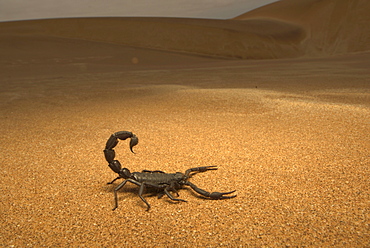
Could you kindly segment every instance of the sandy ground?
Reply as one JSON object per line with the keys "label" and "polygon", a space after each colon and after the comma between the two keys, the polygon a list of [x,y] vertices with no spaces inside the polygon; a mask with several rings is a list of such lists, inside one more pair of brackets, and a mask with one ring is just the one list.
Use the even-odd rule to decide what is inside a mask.
{"label": "sandy ground", "polygon": [[[5,247],[44,246],[174,246],[187,247],[242,246],[327,245],[364,247],[369,245],[369,194],[370,102],[368,61],[369,54],[333,60],[294,60],[261,62],[219,62],[219,67],[127,71],[104,73],[85,73],[54,77],[29,76],[9,78],[2,82],[1,101],[1,190],[1,242]],[[113,186],[105,184],[116,176],[107,166],[102,151],[110,134],[120,130],[129,130],[138,135],[140,142],[134,155],[129,152],[127,142],[121,142],[117,148],[117,157],[122,164],[133,171],[149,170],[180,171],[199,166],[218,165],[220,170],[195,175],[190,181],[209,191],[237,190],[238,197],[228,200],[212,201],[199,198],[189,190],[180,190],[180,197],[189,202],[173,203],[165,197],[161,199],[148,195],[147,199],[153,208],[147,213],[135,186],[128,186],[119,193],[119,208],[113,212]]]}
{"label": "sandy ground", "polygon": [[[344,55],[272,60],[226,60],[129,47],[116,44],[45,35],[35,32],[17,34],[6,31],[1,40],[0,76],[1,156],[0,247],[113,247],[214,247],[311,246],[370,247],[370,188],[369,184],[370,146],[370,52],[361,52]],[[122,130],[133,131],[141,140],[135,148],[136,154],[130,153],[127,141],[121,141],[116,148],[117,159],[131,171],[152,170],[175,172],[198,166],[218,165],[219,170],[196,174],[190,181],[207,191],[225,191],[236,190],[237,198],[225,200],[206,200],[189,189],[179,190],[179,197],[189,202],[172,202],[166,197],[159,199],[153,194],[144,195],[152,207],[149,213],[138,195],[138,187],[128,184],[119,193],[119,208],[113,212],[113,189],[119,184],[106,185],[117,176],[107,165],[102,151],[111,133]]]}

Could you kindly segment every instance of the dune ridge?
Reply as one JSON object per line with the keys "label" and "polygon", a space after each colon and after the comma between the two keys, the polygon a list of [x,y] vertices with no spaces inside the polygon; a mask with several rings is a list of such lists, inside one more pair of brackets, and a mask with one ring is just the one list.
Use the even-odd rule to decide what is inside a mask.
{"label": "dune ridge", "polygon": [[364,0],[346,1],[323,0],[325,1],[306,0],[299,4],[291,0],[284,0],[260,8],[230,20],[189,19],[183,18],[86,18],[54,19],[0,23],[0,29],[4,32],[35,32],[44,35],[112,43],[135,47],[145,48],[213,57],[245,59],[269,59],[307,57],[316,57],[350,53],[370,50],[370,31],[369,22],[370,2]]}
{"label": "dune ridge", "polygon": [[258,20],[244,21],[170,18],[72,18],[70,19],[55,19],[8,23],[0,23],[0,30],[4,25],[9,29],[14,28],[15,32],[31,32],[35,31],[41,35],[45,35],[112,43],[141,48],[148,48],[165,51],[169,51],[204,56],[224,58],[255,59],[271,58],[294,57],[303,53],[298,45],[304,36],[304,31],[296,25],[278,21],[271,23]]}

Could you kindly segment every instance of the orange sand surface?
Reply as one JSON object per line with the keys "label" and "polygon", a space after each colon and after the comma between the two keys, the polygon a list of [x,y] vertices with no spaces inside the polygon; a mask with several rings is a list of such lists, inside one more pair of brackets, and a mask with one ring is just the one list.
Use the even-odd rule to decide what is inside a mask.
{"label": "orange sand surface", "polygon": [[[297,20],[292,13],[299,8],[290,0],[279,1],[290,18],[280,19],[272,14],[279,10],[279,5],[273,4],[234,20],[210,20],[145,18],[69,19],[0,23],[0,99],[1,157],[0,246],[5,247],[112,247],[212,247],[313,246],[368,247],[370,243],[370,57],[366,29],[369,25],[356,26],[368,1],[348,1],[351,8],[344,4],[333,5],[336,1],[302,1],[302,5],[325,3],[342,13],[357,8],[355,40],[344,38],[342,31],[328,39],[327,35],[313,35],[308,16],[318,12],[311,6],[305,14],[306,21]],[[190,181],[209,192],[236,190],[237,198],[222,200],[210,200],[200,197],[188,188],[179,191],[179,197],[189,202],[173,202],[165,196],[161,199],[150,193],[144,196],[151,205],[150,212],[137,195],[139,187],[129,184],[119,192],[119,208],[113,212],[113,190],[120,180],[111,185],[105,184],[117,176],[107,165],[102,151],[111,133],[122,130],[133,131],[140,139],[135,149],[136,154],[130,153],[127,141],[121,141],[116,148],[116,158],[131,171],[154,170],[174,172],[200,166],[217,165],[220,169],[195,175]],[[122,27],[140,27],[140,21],[144,30],[167,30],[163,35],[172,35],[172,43],[159,33],[150,41],[147,35],[126,37]],[[243,46],[263,58],[258,60],[235,60],[240,50],[237,44],[245,35],[254,36]],[[201,34],[218,37],[223,32],[230,32],[220,40],[187,44],[176,27],[181,26],[188,39],[207,40]],[[260,17],[274,24],[262,21],[269,38],[255,27],[246,25],[246,19]],[[90,22],[101,24],[95,27],[77,29]],[[330,50],[330,42],[337,44],[339,49]],[[226,41],[231,42],[229,47],[218,47]],[[110,32],[121,27],[123,32]],[[280,52],[273,54],[275,47]]]}

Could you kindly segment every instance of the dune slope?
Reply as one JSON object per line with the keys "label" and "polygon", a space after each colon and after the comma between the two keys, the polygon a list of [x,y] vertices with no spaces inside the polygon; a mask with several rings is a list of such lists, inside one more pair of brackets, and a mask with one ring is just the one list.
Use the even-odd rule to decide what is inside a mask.
{"label": "dune slope", "polygon": [[370,2],[365,0],[345,0],[341,1],[331,0],[303,0],[299,1],[291,0],[282,0],[249,12],[235,18],[235,20],[244,20],[249,21],[253,20],[268,19],[273,22],[274,20],[284,21],[298,25],[305,30],[307,35],[302,43],[302,48],[307,56],[320,56],[350,53],[370,50],[370,14]]}

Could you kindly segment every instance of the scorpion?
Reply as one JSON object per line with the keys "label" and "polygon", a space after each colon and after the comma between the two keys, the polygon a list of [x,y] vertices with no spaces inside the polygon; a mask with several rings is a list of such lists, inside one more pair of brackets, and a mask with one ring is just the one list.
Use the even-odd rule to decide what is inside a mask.
{"label": "scorpion", "polygon": [[177,201],[186,202],[186,200],[176,198],[169,192],[174,192],[179,197],[178,189],[181,189],[184,185],[189,186],[196,192],[205,197],[216,200],[221,199],[228,199],[236,197],[236,195],[228,195],[235,192],[236,190],[228,192],[213,192],[211,193],[199,188],[194,184],[188,181],[189,178],[196,173],[203,172],[210,170],[217,170],[217,166],[205,166],[188,169],[185,173],[178,172],[174,173],[168,173],[158,170],[152,171],[148,170],[144,170],[141,172],[130,172],[130,170],[126,168],[122,168],[121,163],[117,160],[115,160],[115,153],[114,149],[118,143],[118,139],[123,140],[130,138],[130,151],[134,154],[133,147],[138,144],[138,137],[130,131],[119,131],[112,134],[106,143],[104,151],[105,158],[109,164],[107,165],[119,176],[107,184],[112,184],[119,179],[125,179],[114,190],[114,195],[115,205],[112,210],[118,209],[118,197],[117,192],[128,182],[132,183],[140,187],[138,194],[142,201],[146,204],[148,212],[151,206],[143,196],[143,194],[147,188],[159,190],[158,199],[166,195],[173,201]]}

